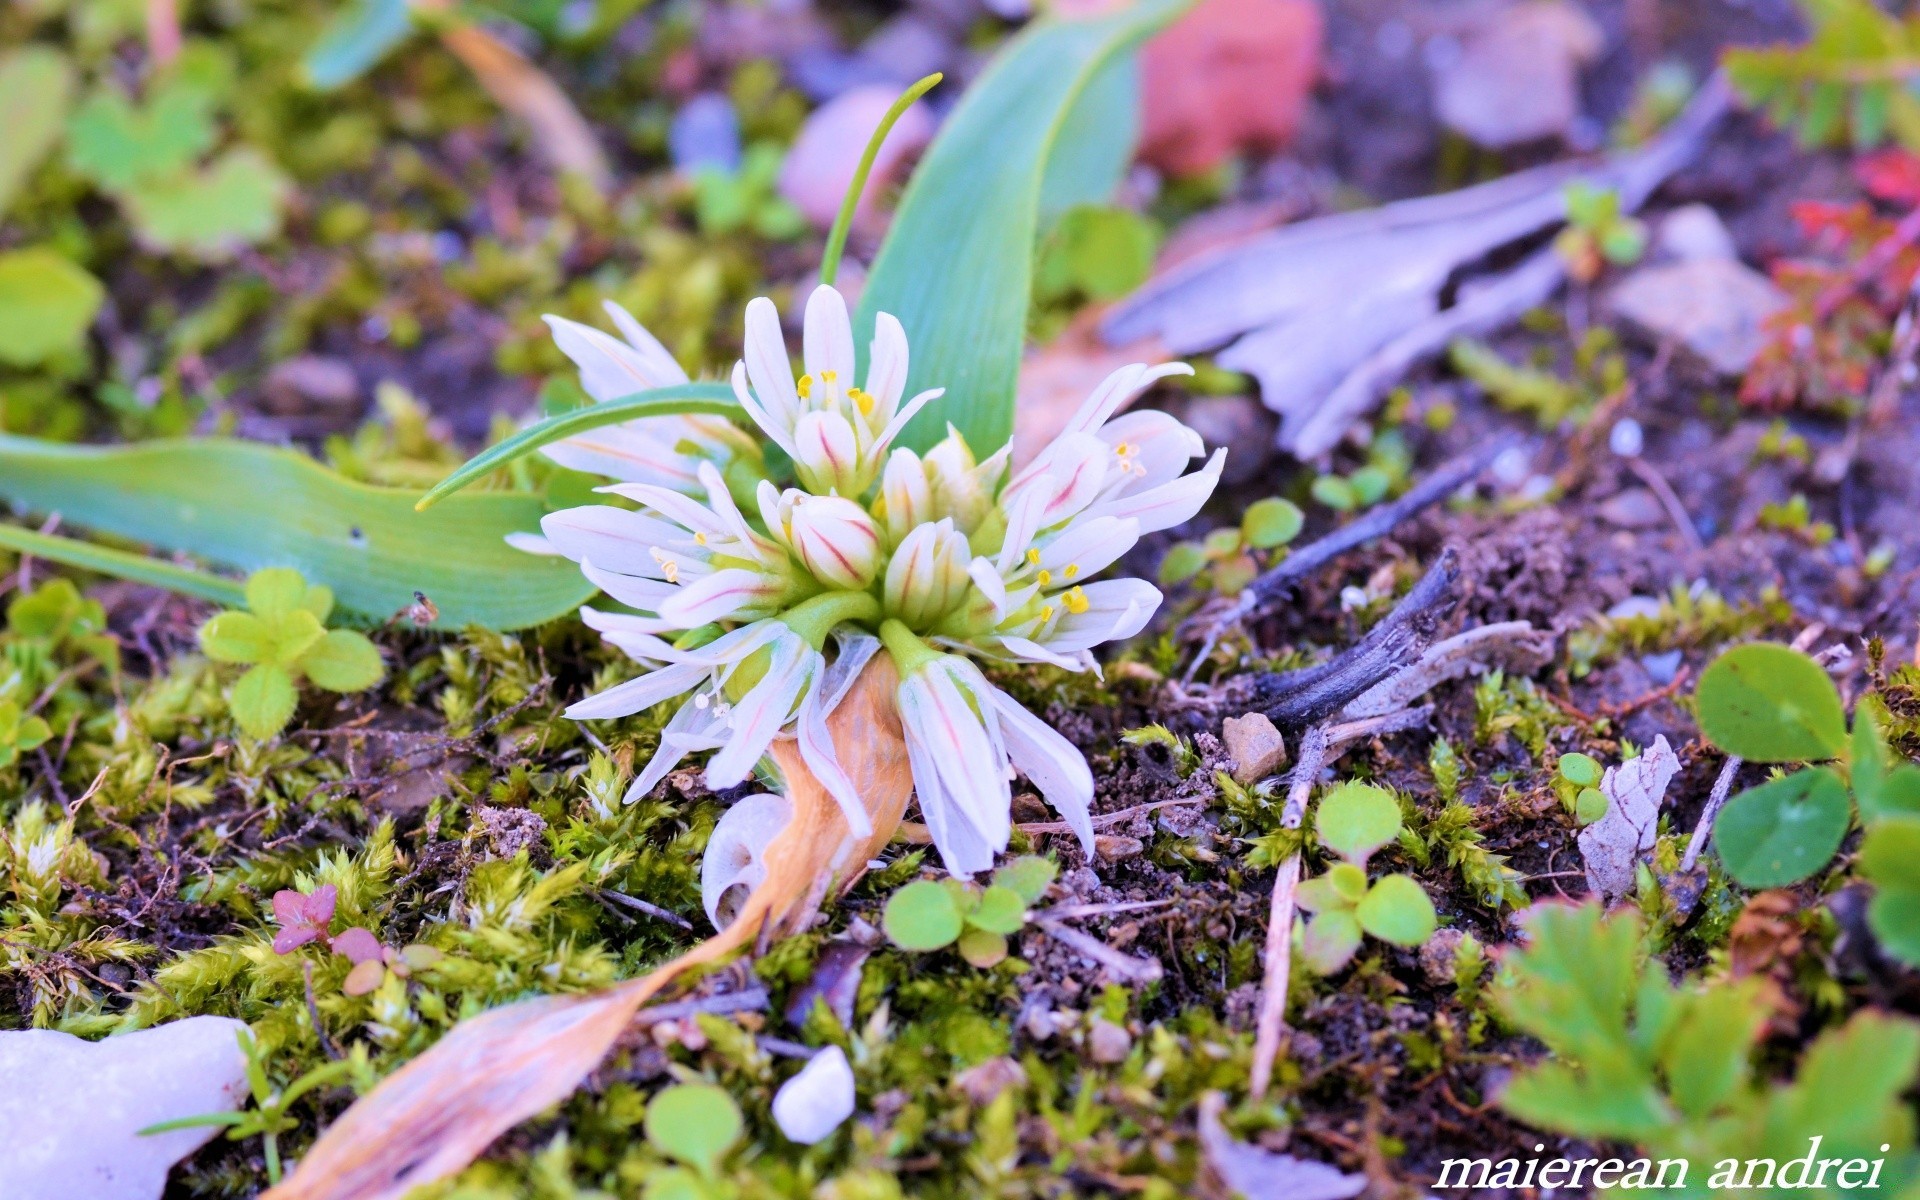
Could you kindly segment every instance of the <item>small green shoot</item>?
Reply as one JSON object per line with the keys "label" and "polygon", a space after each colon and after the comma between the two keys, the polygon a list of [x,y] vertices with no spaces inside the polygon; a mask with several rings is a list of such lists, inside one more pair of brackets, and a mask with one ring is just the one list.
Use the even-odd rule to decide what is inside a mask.
{"label": "small green shoot", "polygon": [[1420,946],[1432,935],[1438,922],[1431,901],[1416,879],[1406,874],[1390,875],[1370,883],[1365,869],[1371,853],[1394,841],[1401,831],[1401,809],[1391,793],[1371,785],[1349,782],[1335,789],[1320,801],[1314,822],[1321,846],[1341,859],[1324,873],[1299,885],[1296,900],[1301,908],[1316,915],[1305,926],[1300,945],[1305,958],[1321,975],[1331,975],[1344,968],[1358,950],[1364,934],[1404,947]]}
{"label": "small green shoot", "polygon": [[324,624],[333,607],[332,590],[322,585],[308,585],[298,572],[288,568],[270,568],[251,575],[246,584],[247,612],[225,611],[208,620],[198,632],[202,649],[215,661],[249,666],[231,689],[229,703],[236,722],[249,736],[262,741],[279,733],[291,719],[298,700],[298,686],[302,679],[328,690],[345,693],[373,687],[385,674],[378,650],[363,634],[346,630],[328,630]]}
{"label": "small green shoot", "polygon": [[1259,573],[1262,563],[1255,553],[1274,551],[1290,542],[1299,535],[1305,519],[1300,509],[1289,500],[1272,496],[1249,505],[1239,526],[1216,529],[1201,541],[1180,541],[1169,548],[1159,568],[1160,583],[1170,586],[1191,580],[1205,572],[1213,590],[1226,595],[1240,591]]}
{"label": "small green shoot", "polygon": [[935,951],[957,943],[961,956],[977,968],[990,968],[1008,957],[1007,937],[1025,927],[1029,907],[1038,902],[1058,872],[1052,861],[1035,856],[1022,856],[997,869],[990,884],[983,888],[954,879],[914,881],[890,896],[883,915],[883,927],[889,938],[902,949],[923,952]]}
{"label": "small green shoot", "polygon": [[1564,192],[1568,224],[1555,239],[1554,248],[1566,263],[1570,277],[1582,285],[1594,283],[1607,264],[1622,266],[1637,262],[1645,252],[1648,238],[1645,224],[1623,212],[1619,193],[1615,189],[1596,187],[1580,180],[1569,184]]}

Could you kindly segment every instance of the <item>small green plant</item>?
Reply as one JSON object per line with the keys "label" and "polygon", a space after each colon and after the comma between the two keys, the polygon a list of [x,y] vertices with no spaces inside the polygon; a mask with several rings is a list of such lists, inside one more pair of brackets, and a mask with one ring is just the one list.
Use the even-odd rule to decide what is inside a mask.
{"label": "small green plant", "polygon": [[1239,526],[1216,529],[1203,540],[1178,542],[1168,549],[1159,569],[1160,583],[1170,586],[1190,580],[1206,571],[1212,589],[1221,593],[1236,593],[1252,581],[1262,566],[1255,552],[1275,550],[1292,541],[1300,533],[1304,520],[1301,510],[1287,499],[1272,497],[1249,504]]}
{"label": "small green plant", "polygon": [[322,1063],[281,1087],[272,1081],[265,1064],[273,1051],[245,1029],[236,1035],[246,1060],[246,1073],[254,1107],[245,1111],[202,1114],[159,1123],[138,1131],[145,1136],[191,1127],[226,1126],[228,1139],[242,1141],[256,1136],[262,1139],[268,1179],[273,1185],[282,1181],[278,1137],[299,1128],[302,1121],[289,1112],[301,1098],[316,1089],[352,1080],[360,1088],[370,1087],[373,1081],[364,1044],[356,1045],[351,1057]]}
{"label": "small green plant", "polygon": [[1316,477],[1309,489],[1314,500],[1338,512],[1351,512],[1378,503],[1407,480],[1411,464],[1411,455],[1401,431],[1391,429],[1382,433],[1369,444],[1367,462],[1348,474],[1326,473]]}
{"label": "small green plant", "polygon": [[1531,1124],[1577,1137],[1636,1143],[1660,1158],[1687,1159],[1686,1195],[1707,1195],[1713,1175],[1728,1163],[1771,1156],[1779,1163],[1806,1153],[1810,1129],[1821,1133],[1820,1157],[1880,1159],[1913,1143],[1913,1116],[1898,1099],[1920,1068],[1920,1024],[1868,1011],[1819,1036],[1804,1054],[1794,1083],[1770,1086],[1753,1068],[1753,1050],[1770,1010],[1760,978],[1673,983],[1665,964],[1645,956],[1642,924],[1634,911],[1604,917],[1598,905],[1542,905],[1530,919],[1526,948],[1505,958],[1494,990],[1495,1003],[1514,1027],[1545,1042],[1550,1058],[1517,1074],[1500,1097],[1505,1109]]}
{"label": "small green plant", "polygon": [[1568,753],[1560,757],[1552,784],[1564,807],[1583,827],[1601,819],[1608,809],[1608,798],[1599,789],[1603,774],[1601,763],[1584,753]]}
{"label": "small green plant", "polygon": [[1567,224],[1554,241],[1555,250],[1567,264],[1569,275],[1578,283],[1589,284],[1596,280],[1606,265],[1629,266],[1644,255],[1648,236],[1644,223],[1623,212],[1619,193],[1615,189],[1598,187],[1576,180],[1564,190]]}
{"label": "small green plant", "polygon": [[1364,933],[1396,945],[1411,947],[1423,944],[1436,928],[1437,920],[1431,900],[1414,877],[1398,873],[1369,882],[1366,868],[1369,855],[1398,838],[1402,825],[1400,807],[1391,793],[1371,785],[1348,782],[1323,797],[1314,818],[1320,846],[1341,859],[1321,875],[1300,884],[1296,899],[1301,908],[1316,915],[1305,926],[1301,941],[1303,956],[1323,976],[1340,971],[1358,950]]}
{"label": "small green plant", "polygon": [[889,938],[904,950],[927,952],[957,944],[961,955],[975,967],[990,968],[1007,958],[1007,937],[1026,925],[1029,907],[1038,902],[1058,872],[1051,860],[1035,856],[1022,856],[997,869],[985,889],[953,878],[938,881],[922,880],[907,884],[890,897],[883,914],[883,927]]}
{"label": "small green plant", "polygon": [[1920,56],[1920,18],[1893,16],[1869,0],[1800,0],[1813,34],[1805,45],[1732,49],[1723,56],[1729,82],[1749,105],[1762,108],[1776,125],[1791,129],[1804,147],[1838,145],[1865,148],[1881,144],[1889,137],[1911,149],[1920,149],[1920,102],[1911,89]]}
{"label": "small green plant", "polygon": [[1795,492],[1787,501],[1764,504],[1758,516],[1758,523],[1761,528],[1792,533],[1816,548],[1832,541],[1836,534],[1835,528],[1830,522],[1812,520],[1808,499],[1804,494]]}
{"label": "small green plant", "polygon": [[263,740],[281,732],[293,715],[302,678],[326,690],[345,693],[369,689],[385,675],[377,648],[361,633],[324,627],[333,605],[332,590],[322,585],[308,585],[298,572],[287,568],[271,568],[254,573],[246,582],[247,611],[224,611],[209,619],[198,632],[202,649],[215,661],[249,666],[230,691],[229,704],[235,720],[248,735]]}
{"label": "small green plant", "polygon": [[643,1123],[646,1139],[657,1152],[681,1165],[649,1173],[642,1195],[643,1200],[713,1200],[734,1194],[721,1176],[722,1162],[744,1133],[744,1122],[737,1105],[726,1091],[709,1083],[679,1083],[661,1090],[648,1105]]}
{"label": "small green plant", "polygon": [[35,750],[51,738],[51,728],[41,716],[25,714],[16,700],[0,700],[0,771],[10,767],[24,754]]}
{"label": "small green plant", "polygon": [[736,170],[728,171],[710,165],[695,172],[692,193],[695,218],[703,235],[720,237],[746,231],[769,241],[791,241],[807,229],[805,219],[797,208],[778,193],[777,183],[784,155],[780,146],[761,140],[745,148]]}
{"label": "small green plant", "polygon": [[1065,211],[1041,242],[1034,268],[1034,298],[1043,307],[1115,300],[1139,287],[1150,275],[1161,231],[1152,220],[1125,208],[1083,204]]}

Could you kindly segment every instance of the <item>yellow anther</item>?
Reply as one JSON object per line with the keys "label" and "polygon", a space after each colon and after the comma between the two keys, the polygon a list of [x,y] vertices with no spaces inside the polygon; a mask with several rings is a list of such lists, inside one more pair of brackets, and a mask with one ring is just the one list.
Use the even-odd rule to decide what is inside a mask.
{"label": "yellow anther", "polygon": [[1077,564],[1070,564],[1063,570],[1063,578],[1071,580],[1079,575],[1080,569]]}
{"label": "yellow anther", "polygon": [[855,403],[862,415],[868,415],[872,412],[875,402],[871,394],[860,388],[849,389],[848,395]]}
{"label": "yellow anther", "polygon": [[1037,566],[1041,560],[1041,556],[1040,551],[1036,548],[1029,548],[1026,552],[1026,560],[1029,565]]}
{"label": "yellow anther", "polygon": [[803,374],[797,382],[797,392],[801,399],[809,399],[814,381],[812,374]]}
{"label": "yellow anther", "polygon": [[660,567],[665,580],[670,583],[677,583],[679,574],[677,562],[673,557],[664,553],[656,547],[652,549],[650,553],[654,560]]}
{"label": "yellow anther", "polygon": [[1047,585],[1051,582],[1051,572],[1044,570],[1040,570],[1036,577],[1036,583],[1043,587]]}
{"label": "yellow anther", "polygon": [[837,378],[837,372],[833,370],[825,370],[820,373],[820,378],[823,382],[830,383],[836,382]]}
{"label": "yellow anther", "polygon": [[708,540],[707,535],[703,532],[695,532],[694,539],[697,544],[704,546],[708,544]]}
{"label": "yellow anther", "polygon": [[1075,587],[1064,594],[1062,599],[1069,613],[1076,614],[1084,613],[1089,610],[1090,604],[1082,587]]}
{"label": "yellow anther", "polygon": [[1050,621],[1053,617],[1056,611],[1053,605],[1044,605],[1040,613],[1040,619],[1042,623]]}

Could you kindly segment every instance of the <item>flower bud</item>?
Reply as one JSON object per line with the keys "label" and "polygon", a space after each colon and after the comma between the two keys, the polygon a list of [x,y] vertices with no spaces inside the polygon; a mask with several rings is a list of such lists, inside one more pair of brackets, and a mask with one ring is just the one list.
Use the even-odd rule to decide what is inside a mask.
{"label": "flower bud", "polygon": [[833,492],[845,497],[858,497],[872,482],[872,466],[860,451],[860,440],[851,422],[841,413],[815,410],[800,417],[794,429],[794,462],[796,474],[808,491],[818,494]]}
{"label": "flower bud", "polygon": [[881,489],[885,517],[891,541],[897,546],[914,527],[933,522],[935,518],[931,493],[925,469],[918,455],[906,448],[892,451],[883,473]]}
{"label": "flower bud", "polygon": [[912,629],[921,632],[963,600],[969,585],[970,553],[966,537],[955,529],[950,518],[917,527],[904,538],[889,563],[884,588],[884,609]]}
{"label": "flower bud", "polygon": [[813,496],[793,499],[788,525],[789,542],[797,559],[818,581],[834,589],[857,590],[865,588],[875,577],[881,560],[881,536],[876,522],[856,503],[838,496]]}
{"label": "flower bud", "polygon": [[957,431],[951,431],[948,436],[927,452],[924,463],[935,511],[945,517],[950,517],[961,531],[972,532],[993,510],[999,475],[1005,464],[1004,454],[996,454],[984,464],[979,464],[965,441]]}

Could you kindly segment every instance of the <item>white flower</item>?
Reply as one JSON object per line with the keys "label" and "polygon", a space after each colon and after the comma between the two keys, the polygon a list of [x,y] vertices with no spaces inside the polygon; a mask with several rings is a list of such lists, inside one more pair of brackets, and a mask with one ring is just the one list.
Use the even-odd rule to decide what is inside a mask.
{"label": "white flower", "polygon": [[[629,482],[648,483],[692,494],[701,490],[697,472],[702,460],[721,463],[743,456],[758,464],[761,450],[746,432],[721,416],[681,415],[642,418],[581,433],[543,448],[542,453],[566,468]],[[550,315],[545,317],[559,348],[579,367],[581,387],[596,403],[619,399],[641,391],[688,382],[689,377],[663,346],[621,306],[607,300],[603,306],[626,341],[573,321]]]}
{"label": "white flower", "polygon": [[786,542],[799,562],[820,582],[834,589],[862,590],[875,578],[881,561],[881,534],[877,524],[858,503],[836,496],[812,496],[793,488],[775,498],[773,484],[762,482],[762,510],[771,529]]}
{"label": "white flower", "polygon": [[908,372],[908,345],[899,321],[886,313],[878,314],[865,389],[855,386],[855,357],[853,335],[844,299],[830,286],[822,285],[809,297],[804,320],[804,375],[795,382],[776,307],[764,297],[753,300],[747,307],[745,357],[732,374],[736,397],[769,438],[793,459],[800,482],[812,493],[858,498],[872,485],[892,440],[920,408],[943,393],[943,388],[923,392],[901,405]]}
{"label": "white flower", "polygon": [[806,1145],[813,1145],[825,1139],[853,1113],[856,1101],[855,1082],[851,1067],[843,1050],[838,1045],[830,1045],[815,1053],[802,1070],[778,1088],[771,1107],[775,1122],[789,1140]]}

